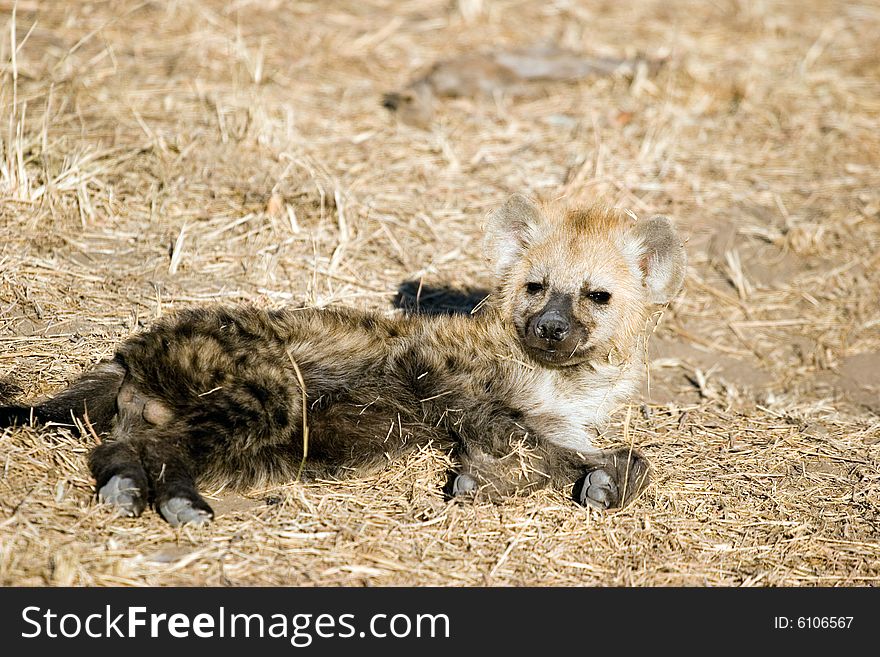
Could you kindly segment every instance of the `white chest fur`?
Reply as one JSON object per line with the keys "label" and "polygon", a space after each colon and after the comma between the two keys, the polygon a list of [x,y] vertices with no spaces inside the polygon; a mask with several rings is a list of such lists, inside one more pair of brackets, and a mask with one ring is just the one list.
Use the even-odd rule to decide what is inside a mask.
{"label": "white chest fur", "polygon": [[619,405],[629,399],[636,390],[640,376],[640,368],[638,364],[619,366],[602,364],[575,377],[561,375],[557,370],[539,369],[531,371],[528,383],[522,391],[521,407],[532,420],[534,426],[544,438],[560,446],[584,452],[595,451],[591,440],[606,424],[612,411]]}

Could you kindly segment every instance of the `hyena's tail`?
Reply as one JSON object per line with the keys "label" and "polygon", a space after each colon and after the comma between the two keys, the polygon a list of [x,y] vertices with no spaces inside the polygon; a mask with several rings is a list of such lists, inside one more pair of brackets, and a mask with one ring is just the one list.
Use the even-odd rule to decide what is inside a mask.
{"label": "hyena's tail", "polygon": [[87,421],[99,434],[110,430],[113,418],[117,411],[116,399],[126,373],[126,368],[119,359],[102,361],[94,368],[84,374],[66,389],[50,399],[30,405],[0,406],[0,427],[28,424],[33,420],[38,423],[50,422],[75,426],[74,417],[82,422]]}

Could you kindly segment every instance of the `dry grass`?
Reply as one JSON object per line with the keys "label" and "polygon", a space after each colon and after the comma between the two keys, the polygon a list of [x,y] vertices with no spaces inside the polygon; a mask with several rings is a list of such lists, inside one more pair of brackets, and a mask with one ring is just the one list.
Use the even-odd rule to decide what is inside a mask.
{"label": "dry grass", "polygon": [[[394,312],[389,303],[401,281],[420,277],[432,284],[485,285],[488,281],[479,248],[481,217],[510,191],[568,194],[673,216],[689,238],[692,267],[684,296],[665,312],[650,353],[651,389],[632,411],[629,434],[655,465],[656,480],[634,508],[604,515],[579,508],[562,492],[545,491],[500,506],[448,504],[441,495],[446,457],[428,449],[372,479],[251,491],[245,498],[219,493],[217,522],[207,529],[174,531],[150,512],[140,519],[120,519],[95,504],[84,458],[89,443],[58,429],[15,429],[0,435],[0,584],[695,585],[870,585],[880,583],[880,58],[876,46],[880,12],[877,2],[763,1],[596,3],[507,1],[315,2],[176,0],[168,2],[18,0],[0,0],[0,368],[4,391],[33,396],[49,392],[112,351],[114,343],[173,307],[205,301],[251,299],[268,305],[344,303]],[[428,132],[397,124],[379,107],[380,97],[437,59],[480,48],[530,46],[541,39],[593,54],[668,56],[658,75],[536,86],[522,98],[446,100]]]}

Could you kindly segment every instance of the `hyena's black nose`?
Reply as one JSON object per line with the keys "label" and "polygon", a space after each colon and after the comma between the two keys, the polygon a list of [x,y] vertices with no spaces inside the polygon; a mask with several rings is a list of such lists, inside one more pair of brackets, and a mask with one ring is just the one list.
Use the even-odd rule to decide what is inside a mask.
{"label": "hyena's black nose", "polygon": [[549,340],[555,342],[559,342],[565,339],[569,335],[571,328],[569,321],[558,311],[551,310],[542,315],[535,324],[535,333],[540,338]]}

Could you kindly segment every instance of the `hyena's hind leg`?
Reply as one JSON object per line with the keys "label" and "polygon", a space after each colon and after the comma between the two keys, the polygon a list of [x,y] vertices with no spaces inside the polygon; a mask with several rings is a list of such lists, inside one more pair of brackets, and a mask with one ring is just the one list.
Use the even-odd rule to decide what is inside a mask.
{"label": "hyena's hind leg", "polygon": [[107,441],[96,447],[89,456],[89,464],[95,480],[99,500],[116,506],[124,515],[137,516],[151,503],[172,526],[188,523],[200,524],[212,520],[213,510],[198,492],[196,484],[196,464],[180,446],[193,437],[188,435],[189,428],[181,422],[175,422],[170,409],[159,401],[147,397],[128,381],[121,388],[117,399],[118,413],[117,423]]}
{"label": "hyena's hind leg", "polygon": [[198,491],[191,461],[175,444],[166,427],[156,432],[137,432],[141,435],[120,436],[96,447],[89,456],[89,464],[96,483],[98,499],[102,502],[112,504],[124,515],[137,516],[150,504],[174,527],[187,523],[202,524],[213,519],[213,511]]}
{"label": "hyena's hind leg", "polygon": [[199,494],[196,483],[196,475],[192,461],[173,443],[170,436],[164,435],[147,443],[142,454],[142,458],[154,490],[153,503],[156,509],[168,523],[175,527],[184,524],[202,524],[212,520],[215,514],[207,501]]}
{"label": "hyena's hind leg", "polygon": [[115,440],[100,444],[91,451],[88,458],[90,469],[96,481],[97,496],[100,502],[114,505],[123,516],[139,516],[150,502],[150,488],[149,479],[134,445],[129,440]]}

